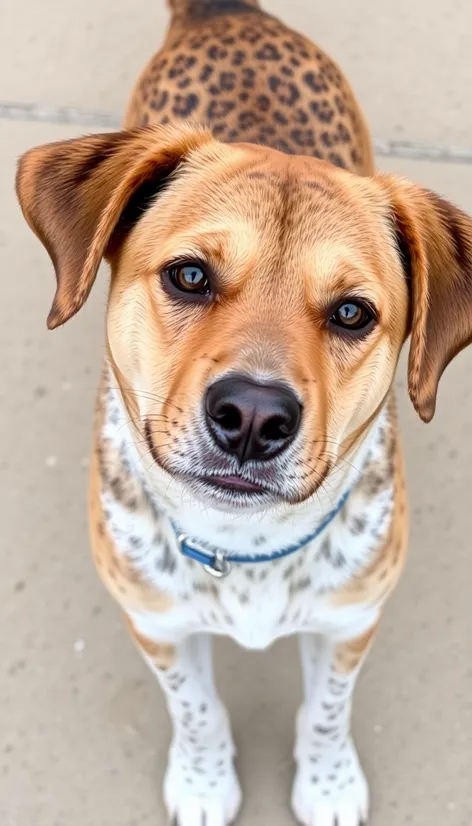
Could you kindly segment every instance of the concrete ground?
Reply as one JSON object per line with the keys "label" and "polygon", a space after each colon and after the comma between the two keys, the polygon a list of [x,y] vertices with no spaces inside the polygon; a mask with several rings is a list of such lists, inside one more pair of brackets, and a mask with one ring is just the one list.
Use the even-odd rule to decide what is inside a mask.
{"label": "concrete ground", "polygon": [[[100,279],[89,304],[65,329],[47,334],[44,323],[54,286],[50,262],[22,220],[12,189],[15,160],[29,146],[94,130],[107,120],[89,112],[120,114],[136,73],[161,40],[167,16],[161,0],[40,0],[2,0],[0,98],[19,106],[0,105],[1,406],[0,664],[0,823],[4,826],[139,826],[166,822],[159,792],[170,730],[160,694],[125,633],[118,611],[103,591],[89,560],[85,508],[85,493],[93,401],[102,344],[102,320],[105,279]],[[437,416],[429,427],[419,424],[406,397],[404,362],[398,376],[413,518],[410,561],[401,585],[388,606],[378,642],[359,682],[353,724],[373,791],[372,826],[472,826],[472,565],[470,531],[472,472],[472,349],[456,360],[442,382]],[[267,0],[266,7],[323,44],[349,73],[383,153],[378,165],[428,185],[472,212],[472,129],[470,40],[472,7],[466,0],[289,0]],[[251,826],[291,824],[288,806],[294,712],[299,701],[300,687],[294,642],[288,640],[257,656],[223,642],[216,645],[220,690],[231,709],[240,754],[239,763],[246,799],[239,823]],[[462,163],[431,163],[434,146],[453,147]],[[391,153],[417,154],[416,141],[426,143],[419,160],[393,157]]]}

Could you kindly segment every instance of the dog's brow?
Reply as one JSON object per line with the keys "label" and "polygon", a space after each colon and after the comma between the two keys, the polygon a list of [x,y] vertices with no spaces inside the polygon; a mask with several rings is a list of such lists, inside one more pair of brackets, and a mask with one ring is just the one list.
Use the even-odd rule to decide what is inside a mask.
{"label": "dog's brow", "polygon": [[274,171],[252,170],[247,175],[248,180],[260,180],[276,186],[280,184],[281,180],[280,174]]}
{"label": "dog's brow", "polygon": [[311,189],[316,190],[324,194],[332,194],[332,189],[323,182],[318,181],[311,179],[306,180],[301,180],[302,184]]}

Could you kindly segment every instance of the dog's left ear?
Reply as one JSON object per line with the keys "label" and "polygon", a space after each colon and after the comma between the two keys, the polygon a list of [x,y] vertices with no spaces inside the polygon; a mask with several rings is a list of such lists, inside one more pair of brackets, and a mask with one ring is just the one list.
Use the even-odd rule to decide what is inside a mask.
{"label": "dog's left ear", "polygon": [[452,359],[472,341],[472,219],[460,210],[434,193],[392,176],[378,175],[375,179],[387,193],[399,250],[410,290],[411,310],[411,336],[408,378],[410,396],[416,410],[426,423],[434,416],[438,383],[444,370]]}
{"label": "dog's left ear", "polygon": [[49,253],[56,271],[57,289],[48,318],[48,327],[52,329],[64,323],[80,309],[89,295],[101,260],[106,255],[117,229],[134,216],[135,219],[191,152],[212,140],[210,132],[205,129],[181,125],[172,127],[152,127],[92,136],[40,146],[29,151],[20,159],[16,181],[17,194],[26,219]]}

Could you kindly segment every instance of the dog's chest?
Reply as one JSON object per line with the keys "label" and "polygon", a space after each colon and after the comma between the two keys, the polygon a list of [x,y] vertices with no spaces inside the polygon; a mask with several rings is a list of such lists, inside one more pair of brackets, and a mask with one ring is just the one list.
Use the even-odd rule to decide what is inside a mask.
{"label": "dog's chest", "polygon": [[[132,619],[139,632],[154,639],[175,642],[190,633],[205,632],[228,635],[246,648],[264,649],[277,638],[305,631],[343,634],[344,629],[358,628],[360,633],[372,620],[372,608],[362,605],[332,609],[329,597],[363,567],[378,544],[379,538],[387,529],[390,513],[388,503],[391,491],[386,490],[383,495],[363,506],[362,518],[358,514],[360,495],[353,492],[349,505],[317,539],[304,548],[285,558],[265,563],[234,564],[230,574],[222,579],[215,579],[201,564],[181,556],[176,536],[166,519],[157,528],[147,513],[135,514],[133,519],[116,503],[107,503],[111,528],[117,548],[129,557],[141,576],[157,590],[164,591],[172,597],[173,607],[164,613],[132,611]],[[271,545],[277,538],[268,534],[266,541]],[[243,551],[245,538],[242,534],[241,541]]]}

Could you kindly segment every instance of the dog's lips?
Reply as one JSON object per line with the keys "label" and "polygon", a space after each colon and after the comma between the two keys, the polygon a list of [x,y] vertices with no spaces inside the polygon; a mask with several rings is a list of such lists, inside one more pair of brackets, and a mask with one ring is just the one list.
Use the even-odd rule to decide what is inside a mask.
{"label": "dog's lips", "polygon": [[264,494],[268,492],[266,488],[262,485],[248,480],[238,475],[234,474],[225,476],[217,475],[198,477],[198,480],[206,484],[221,489],[246,494]]}

